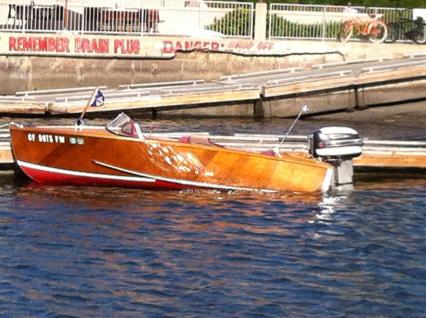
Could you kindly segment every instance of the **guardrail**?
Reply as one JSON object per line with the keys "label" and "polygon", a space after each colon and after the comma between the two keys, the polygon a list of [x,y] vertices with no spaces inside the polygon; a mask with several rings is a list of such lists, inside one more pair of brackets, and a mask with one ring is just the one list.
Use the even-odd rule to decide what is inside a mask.
{"label": "guardrail", "polygon": [[[362,16],[366,14],[382,15],[382,20],[386,23],[396,21],[400,18],[399,12],[404,11],[403,16],[410,20],[413,15],[412,10],[406,10],[399,8],[371,8],[359,7],[337,6],[313,5],[289,4],[270,3],[268,33],[270,39],[317,39],[326,40],[330,39],[334,40],[338,38],[340,27],[342,22],[358,15]],[[403,39],[401,35],[400,40]]]}
{"label": "guardrail", "polygon": [[0,30],[9,31],[34,32],[49,32],[70,31],[82,33],[89,33],[142,35],[147,34],[196,36],[222,36],[252,38],[254,22],[254,14],[253,3],[220,1],[184,0],[148,0],[136,1],[130,6],[120,6],[118,1],[115,6],[101,5],[101,1],[83,5],[65,5],[63,1],[52,4],[52,1],[37,0],[24,4],[12,1],[0,3]]}
{"label": "guardrail", "polygon": [[[61,0],[37,0],[31,1],[7,0],[0,3],[0,31],[9,31],[53,33],[65,31],[94,34],[160,35],[174,35],[204,37],[232,37],[253,39],[254,30],[254,4],[247,2],[188,0],[149,0],[127,1],[125,5],[118,1],[114,1],[114,6],[100,0],[91,0],[79,5]],[[361,17],[367,14],[381,15],[384,23],[401,23],[396,35],[396,41],[404,41],[413,26],[410,22],[414,19],[413,10],[397,8],[375,8],[322,5],[311,5],[273,3],[269,5],[268,15],[258,21],[259,27],[267,24],[267,36],[270,40],[285,39],[308,39],[337,40],[342,22],[354,17]]]}

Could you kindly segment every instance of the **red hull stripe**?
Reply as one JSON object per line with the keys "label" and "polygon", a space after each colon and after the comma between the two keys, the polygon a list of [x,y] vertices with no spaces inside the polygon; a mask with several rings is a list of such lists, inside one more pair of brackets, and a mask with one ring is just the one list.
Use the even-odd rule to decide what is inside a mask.
{"label": "red hull stripe", "polygon": [[118,176],[103,174],[87,173],[54,168],[33,164],[21,161],[17,161],[17,163],[27,176],[39,183],[70,184],[76,184],[87,185],[92,184],[110,186],[141,187],[146,188],[169,189],[181,189],[182,187],[178,185],[168,184],[161,182],[157,182],[157,180],[149,178]]}

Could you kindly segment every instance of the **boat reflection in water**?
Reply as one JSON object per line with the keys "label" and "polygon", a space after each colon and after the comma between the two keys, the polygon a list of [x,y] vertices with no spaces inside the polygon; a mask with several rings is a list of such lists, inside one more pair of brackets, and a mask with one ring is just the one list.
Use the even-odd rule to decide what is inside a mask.
{"label": "boat reflection in water", "polygon": [[[31,206],[33,210],[51,214],[53,210],[62,211],[60,218],[65,217],[68,224],[79,224],[108,225],[115,224],[130,231],[139,229],[143,220],[145,227],[155,232],[161,227],[167,227],[172,233],[171,228],[180,233],[203,233],[218,232],[230,234],[235,231],[261,235],[289,235],[288,229],[281,226],[279,222],[265,223],[258,220],[289,218],[295,223],[302,224],[310,220],[305,213],[297,213],[311,205],[314,211],[325,198],[321,193],[269,193],[261,192],[201,190],[157,191],[110,187],[98,187],[88,186],[83,188],[76,186],[66,186],[42,185],[32,181],[28,181],[16,189],[20,204],[24,206]],[[167,220],[166,224],[159,225],[160,220]],[[276,215],[277,210],[282,211],[281,215]],[[55,216],[44,216],[50,218]]]}

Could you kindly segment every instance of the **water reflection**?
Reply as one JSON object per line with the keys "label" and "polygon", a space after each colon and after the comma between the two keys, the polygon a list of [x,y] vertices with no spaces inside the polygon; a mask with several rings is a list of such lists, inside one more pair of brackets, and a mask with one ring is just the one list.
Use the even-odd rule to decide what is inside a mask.
{"label": "water reflection", "polygon": [[342,197],[338,196],[332,197],[334,196],[324,196],[323,200],[318,204],[319,210],[315,217],[316,220],[325,222],[328,221],[328,222],[332,221],[333,215],[335,212],[335,207],[336,205]]}
{"label": "water reflection", "polygon": [[[321,194],[276,194],[257,192],[223,192],[202,190],[196,191],[149,191],[136,189],[81,187],[66,186],[58,187],[39,185],[31,182],[17,189],[16,194],[21,207],[31,207],[36,210],[51,210],[52,208],[77,210],[81,212],[66,216],[74,222],[90,222],[96,224],[111,224],[116,223],[131,229],[138,226],[135,220],[151,218],[153,231],[157,226],[157,222],[167,220],[168,226],[181,232],[224,232],[233,230],[248,233],[285,235],[285,229],[278,225],[271,224],[267,226],[259,225],[256,220],[270,217],[271,212],[276,213],[278,209],[286,210],[291,205],[300,206],[300,210],[307,205],[314,205],[321,200]],[[245,219],[256,221],[252,222],[240,222]],[[103,211],[110,211],[106,215]]]}
{"label": "water reflection", "polygon": [[155,206],[157,202],[171,201],[190,202],[200,205],[213,205],[222,203],[230,200],[254,202],[261,201],[281,201],[291,203],[304,202],[311,203],[318,202],[321,198],[321,194],[278,193],[260,192],[232,191],[228,192],[212,190],[195,190],[173,191],[153,191],[137,189],[105,187],[92,187],[58,186],[42,185],[28,180],[16,189],[18,195],[21,199],[35,202],[40,201],[41,203],[45,200],[50,201],[58,201],[68,204],[78,204],[93,208],[101,206],[119,207],[123,205],[128,206],[142,202]]}

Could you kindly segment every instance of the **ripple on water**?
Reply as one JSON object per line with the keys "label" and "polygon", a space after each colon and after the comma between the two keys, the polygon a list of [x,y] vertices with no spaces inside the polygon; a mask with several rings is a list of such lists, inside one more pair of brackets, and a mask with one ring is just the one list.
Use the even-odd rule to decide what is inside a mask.
{"label": "ripple on water", "polygon": [[112,188],[39,186],[31,183],[16,185],[0,183],[0,316],[62,316],[77,317],[100,316],[129,317],[151,316],[260,317],[295,316],[299,317],[322,316],[425,316],[426,282],[426,249],[425,180],[375,185],[363,182],[352,191],[327,195],[277,194],[205,191],[159,192]]}

